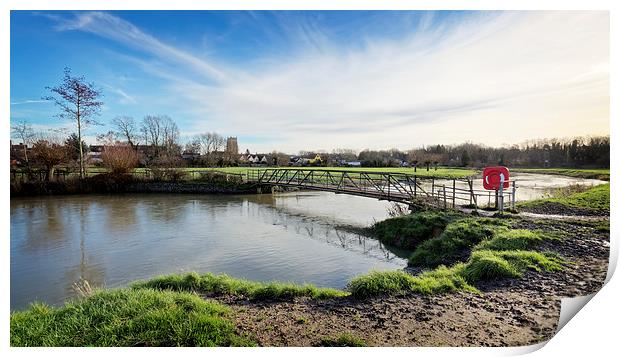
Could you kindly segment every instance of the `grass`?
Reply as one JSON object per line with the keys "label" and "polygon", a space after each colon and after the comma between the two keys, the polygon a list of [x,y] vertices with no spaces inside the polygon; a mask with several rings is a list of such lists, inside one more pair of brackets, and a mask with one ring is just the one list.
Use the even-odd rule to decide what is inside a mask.
{"label": "grass", "polygon": [[541,232],[522,229],[515,229],[513,230],[505,230],[496,232],[492,238],[482,241],[474,248],[477,250],[493,250],[497,251],[518,250],[524,250],[536,247],[546,239],[556,239],[556,238]]}
{"label": "grass", "polygon": [[535,200],[519,203],[517,204],[517,208],[525,210],[548,207],[576,209],[592,212],[609,212],[610,206],[610,184],[604,184],[595,186],[583,192],[571,193],[554,197]]}
{"label": "grass", "polygon": [[[193,167],[177,168],[178,170],[189,171],[217,171],[225,173],[246,175],[248,171],[279,168],[286,169],[321,170],[338,171],[361,172],[379,172],[402,173],[414,174],[413,168],[409,167],[290,167],[286,166],[284,167]],[[418,176],[436,176],[454,178],[461,178],[473,175],[479,172],[473,169],[463,168],[456,168],[442,167],[435,170],[431,168],[428,172],[425,168],[418,168],[415,174]],[[107,171],[105,168],[95,167],[88,168],[88,173],[93,174],[103,173]],[[143,168],[135,168],[134,173],[141,173],[146,170]]]}
{"label": "grass", "polygon": [[365,347],[367,346],[366,342],[362,339],[349,333],[343,333],[335,337],[330,337],[328,336],[321,338],[319,346],[328,347]]}
{"label": "grass", "polygon": [[233,278],[226,275],[216,275],[208,273],[203,275],[195,273],[190,273],[185,275],[170,275],[157,277],[147,281],[134,283],[132,287],[136,289],[151,288],[151,289],[196,292],[205,294],[222,295],[230,295],[244,297],[254,300],[287,299],[298,297],[307,297],[315,299],[322,299],[332,297],[341,297],[349,294],[340,290],[328,288],[319,288],[312,285],[302,285],[291,283],[271,282],[265,283]]}
{"label": "grass", "polygon": [[540,168],[538,169],[511,169],[511,171],[516,172],[533,173],[550,174],[554,174],[567,176],[581,178],[592,179],[596,179],[610,181],[610,169],[577,169],[555,168]]}
{"label": "grass", "polygon": [[417,213],[410,214],[384,220],[373,225],[371,229],[372,233],[381,241],[386,244],[401,248],[410,250],[414,249],[422,242],[432,237],[439,236],[450,222],[463,216],[455,212],[429,211],[425,211]]}
{"label": "grass", "polygon": [[421,243],[414,251],[409,259],[410,264],[415,266],[434,267],[444,264],[449,264],[462,257],[464,253],[478,243],[493,236],[496,231],[501,230],[506,230],[506,221],[497,219],[479,218],[463,218],[448,224],[442,233],[438,236],[427,240]]}
{"label": "grass", "polygon": [[387,271],[383,272],[375,271],[365,275],[359,276],[351,280],[347,287],[353,297],[360,299],[376,296],[385,295],[403,295],[411,293],[417,293],[425,295],[436,293],[445,293],[460,290],[477,291],[474,287],[468,284],[462,276],[456,274],[450,269],[443,266],[432,271],[423,273],[417,276],[413,276],[403,271]]}
{"label": "grass", "polygon": [[460,267],[458,274],[462,276],[468,282],[472,284],[481,281],[485,281],[503,278],[520,278],[527,270],[531,269],[539,272],[544,271],[550,272],[562,270],[563,260],[556,256],[534,251],[504,251],[482,250],[476,250],[472,254],[468,262]]}
{"label": "grass", "polygon": [[60,308],[53,308],[43,304],[33,304],[27,311],[13,312],[10,317],[10,346],[230,346],[253,345],[252,342],[236,334],[234,326],[226,317],[229,313],[229,308],[218,303],[206,301],[193,294],[145,289],[135,290],[125,289],[121,290],[100,291],[89,297],[71,302]]}
{"label": "grass", "polygon": [[510,251],[474,250],[467,261],[463,263],[458,263],[450,267],[442,265],[430,271],[414,276],[402,271],[372,272],[366,275],[356,277],[349,283],[348,288],[353,297],[360,299],[385,295],[403,295],[414,293],[426,295],[431,294],[464,291],[479,293],[475,286],[476,283],[504,278],[520,278],[528,270],[551,272],[562,270],[563,260],[554,254],[531,251]]}

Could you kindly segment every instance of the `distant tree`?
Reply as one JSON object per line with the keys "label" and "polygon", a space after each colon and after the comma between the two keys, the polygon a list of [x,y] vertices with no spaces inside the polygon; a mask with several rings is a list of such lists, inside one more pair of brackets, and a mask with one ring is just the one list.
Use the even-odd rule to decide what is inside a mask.
{"label": "distant tree", "polygon": [[39,165],[46,169],[45,180],[48,182],[53,175],[54,170],[57,166],[67,161],[67,148],[56,136],[40,133],[38,139],[33,143],[32,152],[33,160]]}
{"label": "distant tree", "polygon": [[461,156],[461,166],[463,166],[465,167],[469,165],[471,161],[471,158],[468,151],[467,150],[463,150]]}
{"label": "distant tree", "polygon": [[28,161],[27,148],[28,144],[31,143],[34,137],[34,133],[30,124],[23,120],[10,127],[12,128],[13,135],[21,139],[23,145],[24,153],[24,160],[28,165]]}
{"label": "distant tree", "polygon": [[[65,141],[64,143],[67,148],[67,154],[69,159],[75,160],[79,160],[80,150],[80,144],[77,133],[72,133]],[[87,144],[82,140],[81,145],[84,154],[87,154],[89,152],[89,148]]]}
{"label": "distant tree", "polygon": [[209,166],[216,165],[221,158],[222,160],[221,154],[225,145],[226,141],[224,137],[217,133],[213,132],[209,132],[201,134],[194,137],[192,142],[194,146],[200,147],[200,154],[204,157],[205,163]]}
{"label": "distant tree", "polygon": [[165,115],[146,115],[143,120],[140,129],[142,133],[142,137],[147,145],[151,146],[151,160],[156,160],[162,152],[169,155],[180,154],[181,147],[178,143],[179,131],[175,122],[169,117]]}
{"label": "distant tree", "polygon": [[284,153],[276,151],[274,151],[270,154],[271,160],[272,161],[268,163],[275,165],[273,166],[286,166],[288,165],[290,160],[290,156]]}
{"label": "distant tree", "polygon": [[55,87],[45,87],[53,93],[44,99],[53,101],[61,110],[57,117],[63,119],[73,120],[76,124],[79,147],[79,163],[80,179],[83,179],[85,175],[84,158],[82,143],[82,131],[83,127],[93,124],[98,124],[93,118],[98,115],[103,104],[99,99],[102,95],[100,91],[94,87],[94,84],[86,82],[84,77],[72,77],[70,68],[65,68],[64,77],[61,84]]}
{"label": "distant tree", "polygon": [[132,117],[124,116],[118,116],[112,120],[112,124],[115,126],[118,137],[124,138],[131,148],[135,150],[137,145],[139,144],[140,136],[140,132],[139,128]]}

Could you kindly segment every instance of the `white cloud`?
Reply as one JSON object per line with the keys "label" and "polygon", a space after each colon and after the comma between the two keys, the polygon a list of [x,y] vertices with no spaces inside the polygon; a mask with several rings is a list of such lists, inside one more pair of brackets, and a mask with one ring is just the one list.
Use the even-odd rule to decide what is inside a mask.
{"label": "white cloud", "polygon": [[[275,137],[280,139],[257,146],[257,150],[331,149],[337,147],[367,148],[410,147],[426,144],[472,141],[496,145],[534,138],[609,133],[609,17],[607,12],[541,12],[482,13],[454,26],[432,26],[433,19],[430,15],[408,35],[392,40],[367,39],[365,47],[357,49],[339,48],[328,40],[317,27],[306,24],[299,27],[301,51],[292,51],[290,56],[266,59],[252,68],[225,68],[165,44],[125,21],[105,13],[82,13],[74,20],[63,23],[62,28],[88,31],[155,55],[157,60],[139,59],[142,67],[168,80],[171,87],[198,118],[207,118],[182,129],[187,132],[218,130],[236,135]],[[172,69],[179,62],[189,65],[193,70],[204,74],[204,78]]]}
{"label": "white cloud", "polygon": [[51,103],[50,101],[46,100],[22,100],[24,101],[12,102],[11,101],[10,105],[19,105],[30,104],[47,103]]}

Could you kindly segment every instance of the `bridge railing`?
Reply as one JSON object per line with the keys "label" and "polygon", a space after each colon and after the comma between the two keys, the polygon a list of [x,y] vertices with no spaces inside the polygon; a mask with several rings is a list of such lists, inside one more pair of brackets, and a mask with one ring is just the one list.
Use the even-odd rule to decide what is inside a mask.
{"label": "bridge railing", "polygon": [[[473,177],[458,178],[431,176],[420,176],[413,174],[389,172],[311,169],[289,168],[272,168],[270,169],[249,170],[247,174],[247,181],[276,186],[285,186],[327,191],[370,197],[408,204],[420,204],[443,208],[456,208],[456,206],[469,206],[475,208],[496,202],[495,194],[489,191],[474,188]],[[516,185],[513,184],[513,190],[507,190],[503,193],[504,201],[509,203],[514,207]]]}

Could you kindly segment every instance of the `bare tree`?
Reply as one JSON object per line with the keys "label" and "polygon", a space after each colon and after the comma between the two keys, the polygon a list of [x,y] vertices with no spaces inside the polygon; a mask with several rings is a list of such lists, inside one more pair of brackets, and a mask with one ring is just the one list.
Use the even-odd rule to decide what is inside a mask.
{"label": "bare tree", "polygon": [[213,165],[217,160],[216,153],[221,152],[225,145],[226,141],[223,136],[214,132],[209,132],[201,134],[194,137],[192,141],[192,146],[196,146],[200,148],[200,152],[206,159],[208,165]]}
{"label": "bare tree", "polygon": [[170,117],[163,115],[153,116],[155,115],[147,115],[143,120],[140,130],[142,132],[145,143],[153,148],[153,154],[155,158],[159,156],[161,150],[164,149],[167,153],[172,154],[179,151],[180,147],[178,144],[179,131],[177,125]]}
{"label": "bare tree", "polygon": [[37,135],[37,139],[33,144],[32,152],[34,161],[46,169],[45,181],[49,181],[53,174],[56,166],[67,161],[68,157],[68,152],[67,148],[59,137],[51,134],[41,133]]}
{"label": "bare tree", "polygon": [[118,137],[123,137],[127,142],[131,148],[135,150],[137,145],[139,144],[140,136],[139,128],[132,117],[124,116],[118,116],[112,120],[112,124],[116,127]]}
{"label": "bare tree", "polygon": [[57,117],[63,119],[74,120],[77,126],[77,131],[79,146],[79,155],[80,179],[83,179],[85,175],[84,161],[82,143],[82,128],[88,125],[99,124],[93,118],[98,115],[103,104],[99,99],[103,95],[100,91],[94,87],[94,84],[86,82],[84,77],[73,77],[69,68],[65,68],[64,77],[61,84],[55,87],[45,87],[52,92],[52,96],[44,97],[44,99],[53,101],[61,110]]}
{"label": "bare tree", "polygon": [[32,141],[34,137],[34,133],[30,124],[23,120],[16,124],[11,127],[12,131],[14,135],[22,140],[24,151],[24,158],[26,163],[28,163],[27,146]]}

